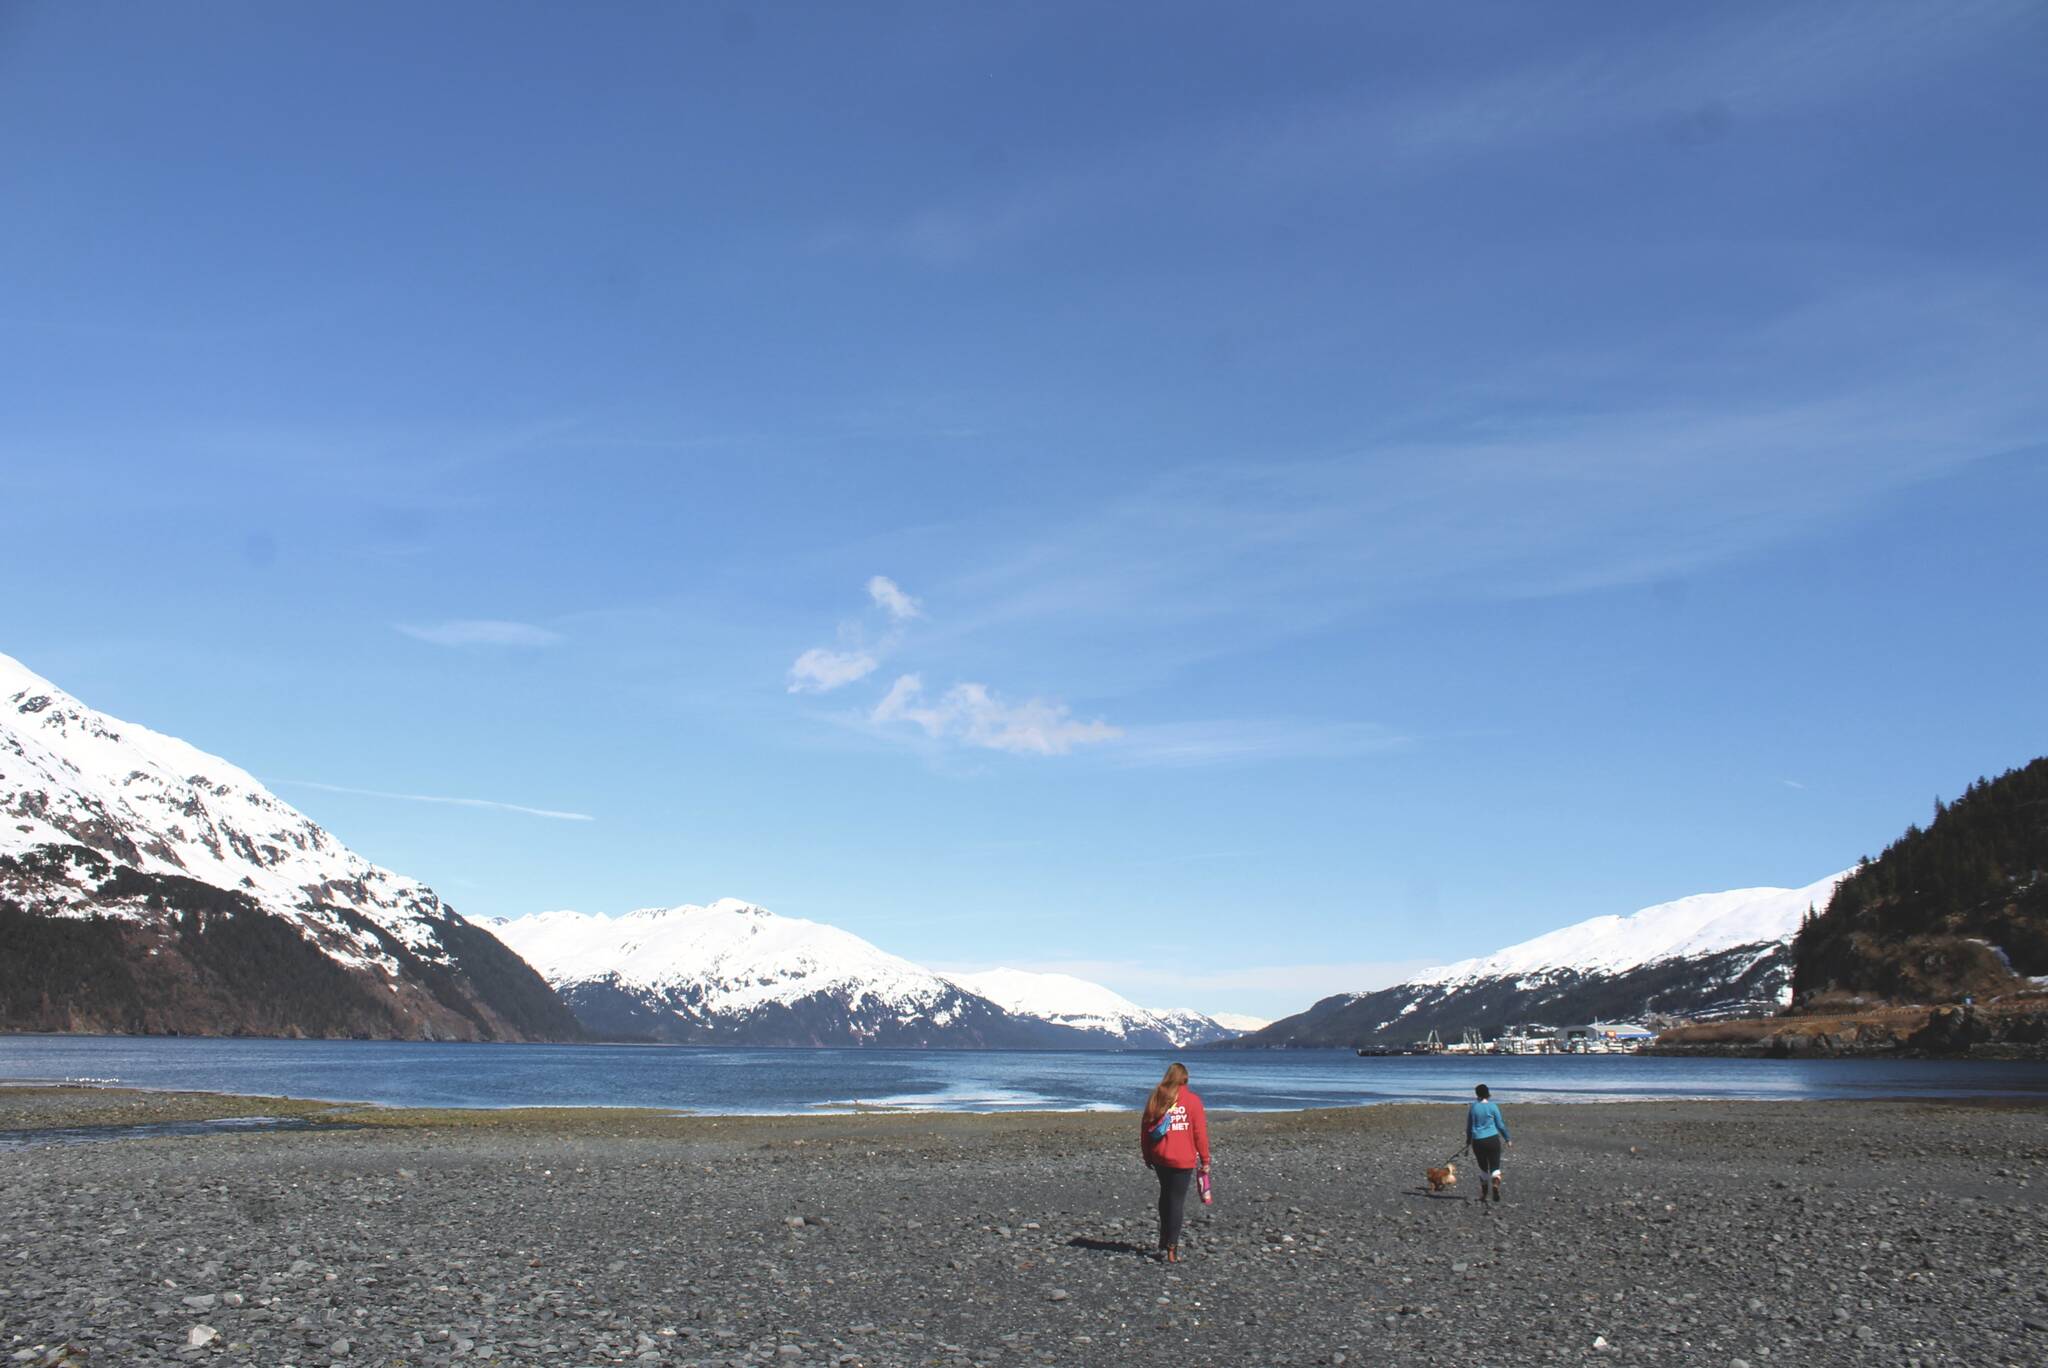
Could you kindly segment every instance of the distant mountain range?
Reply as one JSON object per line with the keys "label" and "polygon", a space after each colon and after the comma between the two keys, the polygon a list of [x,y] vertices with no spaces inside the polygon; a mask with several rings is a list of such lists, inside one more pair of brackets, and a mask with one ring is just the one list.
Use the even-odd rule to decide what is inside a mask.
{"label": "distant mountain range", "polygon": [[1305,1011],[1228,1042],[1235,1047],[1392,1046],[1409,1044],[1434,1032],[1453,1041],[1468,1028],[1495,1033],[1509,1025],[1539,1023],[1557,1026],[1601,1020],[1634,1020],[1650,1014],[1696,1019],[1769,1013],[1785,1005],[1791,995],[1792,941],[1809,911],[1825,907],[1844,875],[1838,874],[1801,888],[1756,888],[1696,895],[1642,909],[1630,915],[1595,917],[1485,956],[1442,966],[1389,988],[1325,998]]}
{"label": "distant mountain range", "polygon": [[837,927],[775,913],[727,898],[711,904],[642,910],[614,917],[559,910],[487,923],[493,932],[542,974],[588,1029],[600,1035],[691,1043],[1049,1048],[1175,1048],[1228,1038],[1236,1032],[1194,1012],[1151,1012],[1083,979],[1006,970],[948,977],[922,968]]}
{"label": "distant mountain range", "polygon": [[953,981],[1016,1013],[1092,1035],[1107,1036],[1128,1047],[1177,1048],[1206,1045],[1229,1039],[1267,1024],[1257,1018],[1209,1016],[1186,1010],[1157,1010],[1144,1008],[1098,984],[1068,974],[1001,969],[953,976]]}
{"label": "distant mountain range", "polygon": [[609,1037],[759,1045],[1135,1048],[1403,1045],[1430,1033],[1661,1015],[1699,1020],[1774,1012],[1792,999],[1795,933],[1801,1001],[1820,1010],[1869,1000],[1918,1001],[2048,988],[2048,759],[1974,786],[1924,832],[1912,828],[1877,861],[1798,889],[1760,888],[1692,896],[1622,916],[1601,916],[1385,989],[1331,997],[1277,1023],[1145,1008],[1082,978],[1009,969],[942,975],[890,954],[841,929],[730,900],[605,917],[557,911],[488,924],[467,922],[425,885],[364,860],[236,766],[171,737],[100,713],[0,654],[0,1029],[521,1040]]}
{"label": "distant mountain range", "polygon": [[521,1040],[582,1038],[582,1028],[537,975],[493,937],[456,915],[429,887],[365,861],[236,766],[173,738],[95,711],[12,659],[0,654],[0,1029]]}
{"label": "distant mountain range", "polygon": [[1178,1047],[1228,1037],[1232,1030],[1193,1012],[1151,1012],[1079,979],[1005,971],[950,980],[887,953],[845,931],[734,901],[636,912],[616,919],[553,911],[484,928],[463,919],[427,886],[365,860],[236,766],[177,739],[96,711],[7,656],[0,656],[0,1030],[564,1041],[599,1036],[762,1045],[848,1044],[1027,1048]]}

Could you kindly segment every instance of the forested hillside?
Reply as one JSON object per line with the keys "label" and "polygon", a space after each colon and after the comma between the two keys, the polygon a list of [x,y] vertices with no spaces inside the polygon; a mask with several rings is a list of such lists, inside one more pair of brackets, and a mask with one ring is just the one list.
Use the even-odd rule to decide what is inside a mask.
{"label": "forested hillside", "polygon": [[1951,804],[1938,803],[1928,828],[1912,827],[1875,860],[1867,860],[1840,884],[1825,911],[1802,927],[1794,946],[1794,1010],[1827,1010],[1855,997],[1900,1002],[1940,1002],[2029,988],[2028,980],[2048,975],[2048,757],[1993,779],[1979,779]]}

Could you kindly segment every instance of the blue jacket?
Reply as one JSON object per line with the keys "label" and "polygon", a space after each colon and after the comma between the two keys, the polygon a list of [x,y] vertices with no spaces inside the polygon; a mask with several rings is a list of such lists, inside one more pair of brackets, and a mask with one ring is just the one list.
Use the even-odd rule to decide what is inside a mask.
{"label": "blue jacket", "polygon": [[1488,1099],[1472,1102],[1469,1108],[1466,1129],[1468,1142],[1490,1138],[1497,1135],[1504,1140],[1510,1139],[1509,1133],[1497,1104]]}

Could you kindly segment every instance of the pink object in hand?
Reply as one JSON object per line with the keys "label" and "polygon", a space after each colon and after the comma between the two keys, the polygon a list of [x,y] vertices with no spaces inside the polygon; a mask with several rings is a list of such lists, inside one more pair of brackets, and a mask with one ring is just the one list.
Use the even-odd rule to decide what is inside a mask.
{"label": "pink object in hand", "polygon": [[1205,1205],[1213,1204],[1213,1195],[1210,1176],[1208,1171],[1204,1169],[1199,1172],[1197,1178],[1201,1202]]}

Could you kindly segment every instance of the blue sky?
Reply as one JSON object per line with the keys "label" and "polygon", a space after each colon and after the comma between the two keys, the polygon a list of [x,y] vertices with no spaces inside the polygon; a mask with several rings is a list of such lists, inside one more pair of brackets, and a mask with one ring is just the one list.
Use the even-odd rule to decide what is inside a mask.
{"label": "blue sky", "polygon": [[844,926],[925,963],[1077,967],[1146,1002],[1273,1014],[1584,918],[1712,888],[1809,882],[1880,848],[1935,799],[2045,750],[2042,509],[2048,508],[2048,184],[2039,173],[2048,13],[2037,5],[1032,7],[45,4],[0,8],[0,484],[0,647],[90,702],[233,758],[378,862],[424,877],[472,916],[741,898]]}

